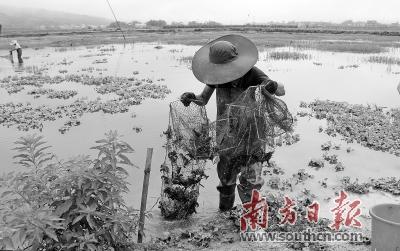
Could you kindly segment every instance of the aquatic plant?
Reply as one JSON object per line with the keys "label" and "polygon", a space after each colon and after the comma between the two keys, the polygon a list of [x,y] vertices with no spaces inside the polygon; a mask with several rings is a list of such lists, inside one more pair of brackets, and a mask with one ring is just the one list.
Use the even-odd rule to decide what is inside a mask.
{"label": "aquatic plant", "polygon": [[372,106],[354,105],[343,102],[325,101],[317,100],[309,104],[315,118],[320,119],[326,119],[328,122],[328,127],[325,131],[328,135],[335,136],[337,132],[348,142],[356,141],[362,145],[369,148],[380,151],[388,152],[400,157],[400,108],[395,108],[384,110],[380,107]]}
{"label": "aquatic plant", "polygon": [[331,164],[336,164],[338,163],[338,159],[336,158],[339,157],[335,154],[330,155],[326,153],[324,153],[323,156],[324,160],[328,161],[330,165]]}
{"label": "aquatic plant", "polygon": [[[74,119],[81,116],[85,113],[89,113],[101,111],[112,114],[128,111],[131,106],[140,104],[143,100],[148,98],[157,99],[163,99],[171,92],[166,85],[159,85],[151,83],[151,79],[140,80],[135,78],[128,78],[107,76],[105,77],[95,77],[87,75],[68,74],[63,77],[57,76],[53,77],[47,76],[39,76],[33,75],[8,77],[1,80],[3,88],[13,88],[14,91],[19,91],[23,89],[25,85],[31,85],[39,87],[27,93],[36,96],[45,95],[49,98],[61,98],[66,99],[75,96],[78,92],[71,90],[66,90],[56,91],[51,89],[39,88],[45,84],[57,84],[63,82],[76,82],[85,85],[95,86],[95,90],[101,94],[115,93],[119,98],[117,99],[102,101],[98,99],[89,101],[79,99],[70,104],[54,107],[50,107],[45,105],[34,107],[30,104],[16,104],[10,103],[4,104],[0,104],[0,124],[7,126],[17,125],[18,130],[38,129],[42,130],[44,121],[53,121],[64,117],[68,117]],[[62,127],[60,132],[65,132],[69,127]]]}
{"label": "aquatic plant", "polygon": [[395,177],[390,177],[386,178],[372,179],[371,182],[374,189],[383,191],[399,196],[400,194],[400,179],[398,179]]}
{"label": "aquatic plant", "polygon": [[[33,155],[42,160],[42,165],[35,165],[39,168],[29,170],[19,173],[9,173],[0,178],[0,187],[2,191],[0,203],[0,249],[15,250],[124,250],[133,244],[138,224],[138,212],[125,204],[122,195],[128,191],[126,178],[128,174],[125,167],[133,165],[125,154],[134,151],[127,143],[122,141],[116,132],[109,132],[104,139],[96,141],[97,145],[92,148],[99,151],[98,158],[92,159],[87,156],[80,156],[68,161],[54,161],[48,158],[44,151],[36,148],[32,151],[31,145],[44,145],[45,143],[40,136],[30,136],[20,140],[19,144],[20,150],[26,155]],[[25,163],[26,156],[17,156],[16,158]],[[22,149],[23,145],[27,149]]]}
{"label": "aquatic plant", "polygon": [[369,193],[372,184],[367,182],[365,183],[360,183],[357,178],[353,181],[351,181],[350,177],[346,176],[341,181],[345,191],[346,191],[358,194],[365,194]]}
{"label": "aquatic plant", "polygon": [[46,95],[47,98],[54,99],[67,99],[73,97],[78,94],[78,92],[74,90],[56,90],[48,88],[37,88],[32,90],[27,93],[29,95],[34,95],[35,98],[37,98],[43,95]]}

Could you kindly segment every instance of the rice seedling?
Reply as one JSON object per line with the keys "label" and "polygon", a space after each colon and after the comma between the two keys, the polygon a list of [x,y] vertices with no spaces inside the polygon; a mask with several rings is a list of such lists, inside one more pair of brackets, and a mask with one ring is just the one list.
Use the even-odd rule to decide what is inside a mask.
{"label": "rice seedling", "polygon": [[65,66],[70,65],[74,62],[72,61],[68,61],[68,60],[64,58],[60,63],[57,64],[60,65],[64,65]]}
{"label": "rice seedling", "polygon": [[322,51],[337,52],[359,53],[363,54],[378,53],[382,53],[388,50],[384,47],[375,43],[363,43],[343,41],[297,41],[291,46],[299,48],[313,49]]}
{"label": "rice seedling", "polygon": [[183,56],[177,59],[180,63],[191,64],[193,57],[194,56]]}
{"label": "rice seedling", "polygon": [[178,53],[183,52],[183,49],[170,49],[169,52],[174,53]]}
{"label": "rice seedling", "polygon": [[100,52],[113,52],[117,49],[113,46],[109,47],[98,47]]}
{"label": "rice seedling", "polygon": [[271,59],[274,60],[308,60],[312,58],[313,57],[309,54],[299,52],[283,51],[275,51],[271,52],[268,52],[264,59],[265,60]]}
{"label": "rice seedling", "polygon": [[108,63],[108,62],[107,58],[102,58],[104,59],[98,59],[92,62],[92,64],[95,64]]}
{"label": "rice seedling", "polygon": [[370,56],[367,60],[367,62],[374,63],[390,65],[400,65],[400,58],[388,56]]}
{"label": "rice seedling", "polygon": [[181,64],[186,65],[190,70],[191,68],[191,67],[193,56],[183,56],[178,58],[177,57],[177,61]]}
{"label": "rice seedling", "polygon": [[355,64],[351,65],[349,65],[343,66],[343,65],[338,67],[338,69],[352,68],[355,69],[359,67],[359,65]]}
{"label": "rice seedling", "polygon": [[66,52],[68,49],[64,47],[60,47],[62,48],[55,48],[55,52]]}

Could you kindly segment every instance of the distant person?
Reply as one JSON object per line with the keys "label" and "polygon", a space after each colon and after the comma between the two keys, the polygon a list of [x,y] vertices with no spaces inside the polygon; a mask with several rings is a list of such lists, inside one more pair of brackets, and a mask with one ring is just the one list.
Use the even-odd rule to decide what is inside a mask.
{"label": "distant person", "polygon": [[397,87],[397,89],[400,95],[400,81]]}
{"label": "distant person", "polygon": [[22,49],[18,42],[16,41],[18,40],[12,40],[10,44],[11,48],[10,53],[12,63],[13,61],[13,51],[17,51],[18,61],[21,65],[23,63],[22,54]]}

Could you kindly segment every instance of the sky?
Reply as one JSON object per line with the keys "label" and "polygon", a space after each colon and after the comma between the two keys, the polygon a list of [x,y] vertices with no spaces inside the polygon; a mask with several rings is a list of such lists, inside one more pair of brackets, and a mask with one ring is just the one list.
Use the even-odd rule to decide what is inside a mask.
{"label": "sky", "polygon": [[[319,21],[340,22],[351,19],[357,21],[375,20],[384,23],[400,22],[400,0],[140,0],[109,0],[119,20],[124,21],[137,20],[143,22],[152,19],[162,19],[168,22],[175,21],[183,22],[194,21],[216,21],[225,24],[263,23],[270,22],[295,21]],[[0,4],[19,7],[40,8],[102,17],[113,19],[113,17],[106,0],[4,0],[0,0]]]}

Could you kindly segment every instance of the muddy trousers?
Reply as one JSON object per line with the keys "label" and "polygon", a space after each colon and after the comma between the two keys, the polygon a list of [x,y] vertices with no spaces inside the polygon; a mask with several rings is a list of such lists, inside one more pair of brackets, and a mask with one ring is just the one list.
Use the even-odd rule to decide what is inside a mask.
{"label": "muddy trousers", "polygon": [[246,166],[238,167],[233,169],[229,164],[229,160],[221,155],[217,166],[217,170],[220,181],[220,183],[217,187],[217,189],[220,193],[220,200],[219,207],[221,211],[225,211],[230,209],[233,207],[235,199],[235,191],[237,178],[239,175],[239,184],[237,185],[239,197],[243,203],[250,201],[252,192],[253,189],[260,190],[264,183],[262,176],[262,164],[259,162]]}

